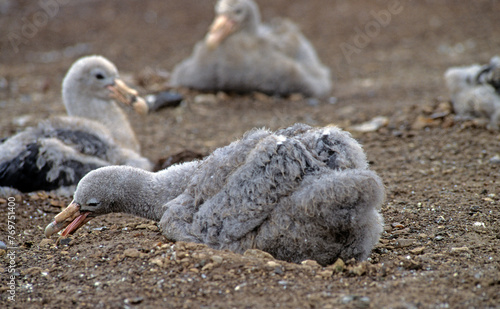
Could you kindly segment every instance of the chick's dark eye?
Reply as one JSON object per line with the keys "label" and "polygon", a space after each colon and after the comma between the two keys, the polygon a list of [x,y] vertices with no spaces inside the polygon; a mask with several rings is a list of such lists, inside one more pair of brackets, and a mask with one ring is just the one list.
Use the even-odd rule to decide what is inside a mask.
{"label": "chick's dark eye", "polygon": [[93,198],[92,198],[88,200],[86,204],[88,206],[94,207],[99,205],[99,201],[97,199]]}
{"label": "chick's dark eye", "polygon": [[104,79],[104,75],[100,73],[98,73],[94,76],[99,80],[100,80]]}

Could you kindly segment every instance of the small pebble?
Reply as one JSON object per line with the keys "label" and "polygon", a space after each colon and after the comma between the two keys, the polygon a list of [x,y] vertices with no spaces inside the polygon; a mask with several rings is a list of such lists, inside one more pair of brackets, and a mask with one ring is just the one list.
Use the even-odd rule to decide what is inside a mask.
{"label": "small pebble", "polygon": [[432,119],[428,117],[421,115],[419,115],[410,127],[414,130],[421,130],[427,127],[437,126],[440,122],[439,120]]}
{"label": "small pebble", "polygon": [[485,226],[484,222],[474,222],[473,226],[476,228],[482,229],[480,228],[485,228]]}
{"label": "small pebble", "polygon": [[244,256],[256,258],[266,259],[270,259],[274,260],[274,257],[270,254],[266,252],[256,249],[249,249],[244,252]]}
{"label": "small pebble", "polygon": [[320,277],[326,278],[330,278],[333,274],[333,270],[329,269],[326,269],[317,273]]}
{"label": "small pebble", "polygon": [[410,253],[414,254],[415,255],[419,255],[423,253],[425,249],[425,247],[423,246],[415,248],[411,250],[410,249]]}
{"label": "small pebble", "polygon": [[410,256],[406,256],[399,262],[400,266],[401,266],[408,270],[418,270],[423,268],[423,265],[420,263],[414,260],[412,260]]}
{"label": "small pebble", "polygon": [[42,272],[42,268],[40,267],[31,267],[23,271],[24,274],[33,275],[34,275],[38,274]]}
{"label": "small pebble", "polygon": [[154,264],[160,267],[163,267],[163,259],[161,257],[157,257],[150,260],[151,265],[152,264]]}
{"label": "small pebble", "polygon": [[6,244],[2,241],[0,241],[0,249],[4,249],[3,250],[7,249],[7,248]]}
{"label": "small pebble", "polygon": [[68,237],[66,238],[60,238],[58,242],[59,244],[64,246],[66,245],[70,245],[70,244],[72,240],[72,239]]}
{"label": "small pebble", "polygon": [[500,155],[496,155],[494,156],[491,158],[490,158],[489,162],[492,164],[500,164]]}
{"label": "small pebble", "polygon": [[243,283],[238,285],[233,289],[236,291],[240,290],[241,288],[246,286],[247,284],[248,283]]}
{"label": "small pebble", "polygon": [[299,101],[304,99],[304,96],[302,94],[298,93],[294,93],[290,95],[288,99],[291,101]]}
{"label": "small pebble", "polygon": [[355,297],[352,295],[345,295],[347,296],[343,296],[341,299],[341,301],[343,304],[347,304],[353,301]]}
{"label": "small pebble", "polygon": [[360,302],[368,304],[370,301],[369,297],[363,296],[364,297],[360,297],[359,300]]}
{"label": "small pebble", "polygon": [[393,130],[392,135],[395,137],[401,137],[403,136],[403,132],[401,131],[396,131],[398,130],[394,131]]}
{"label": "small pebble", "polygon": [[280,264],[274,261],[269,261],[266,263],[266,267],[267,266],[271,268],[281,267],[280,266]]}
{"label": "small pebble", "polygon": [[391,226],[394,228],[399,229],[403,229],[404,227],[404,225],[400,223],[396,222],[392,223],[391,222]]}
{"label": "small pebble", "polygon": [[154,232],[159,231],[159,230],[158,226],[154,225],[155,224],[151,224],[147,226],[147,229]]}
{"label": "small pebble", "polygon": [[365,262],[361,262],[361,263],[355,266],[350,270],[352,274],[354,274],[358,276],[360,276],[364,275],[367,271],[367,265]]}
{"label": "small pebble", "polygon": [[414,244],[415,243],[415,239],[399,239],[397,242],[396,246],[400,248],[407,247],[408,247]]}
{"label": "small pebble", "polygon": [[218,100],[225,101],[230,99],[230,97],[226,92],[222,91],[218,91],[216,95],[216,99]]}
{"label": "small pebble", "polygon": [[205,265],[204,265],[201,270],[204,271],[208,271],[212,270],[215,266],[214,263],[209,263]]}
{"label": "small pebble", "polygon": [[49,239],[45,238],[47,239],[42,239],[39,244],[40,247],[44,247],[49,246],[54,244],[54,240],[50,239]]}
{"label": "small pebble", "polygon": [[470,252],[470,249],[468,247],[464,246],[465,247],[452,247],[450,251],[453,253],[457,253]]}
{"label": "small pebble", "polygon": [[343,272],[345,268],[345,264],[343,260],[339,258],[340,259],[337,259],[335,263],[330,267],[332,267],[334,271],[339,272]]}
{"label": "small pebble", "polygon": [[259,92],[255,92],[256,93],[253,93],[254,98],[258,101],[267,103],[272,101],[271,97],[263,93]]}
{"label": "small pebble", "polygon": [[315,267],[319,267],[317,268],[321,267],[318,263],[317,261],[313,260],[305,260],[301,262],[302,265],[306,266]]}
{"label": "small pebble", "polygon": [[123,254],[127,257],[137,258],[138,257],[142,257],[143,254],[144,256],[144,253],[142,253],[136,249],[132,248],[130,248],[125,250],[124,250]]}
{"label": "small pebble", "polygon": [[361,308],[366,308],[370,306],[370,300],[369,298],[365,296],[352,295],[348,295],[341,298],[341,302],[344,304],[346,304],[356,301],[356,307]]}
{"label": "small pebble", "polygon": [[196,96],[195,95],[194,102],[196,104],[213,104],[217,103],[217,99],[215,95],[211,94],[201,94]]}
{"label": "small pebble", "polygon": [[350,126],[350,130],[356,131],[364,133],[368,132],[372,132],[376,131],[381,128],[387,126],[389,122],[389,118],[382,116],[378,116],[366,122],[358,125]]}
{"label": "small pebble", "polygon": [[105,226],[103,226],[101,227],[94,228],[91,230],[96,231],[101,231],[109,229]]}
{"label": "small pebble", "polygon": [[218,265],[222,264],[223,260],[223,258],[221,256],[215,255],[211,257],[212,262],[216,265]]}

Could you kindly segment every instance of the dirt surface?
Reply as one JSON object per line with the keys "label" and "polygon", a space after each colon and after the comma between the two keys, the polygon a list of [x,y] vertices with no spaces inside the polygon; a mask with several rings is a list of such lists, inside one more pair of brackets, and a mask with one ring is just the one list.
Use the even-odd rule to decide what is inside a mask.
{"label": "dirt surface", "polygon": [[[256,94],[243,95],[223,94],[201,97],[194,91],[181,90],[187,99],[179,108],[161,110],[145,118],[128,112],[143,147],[143,154],[155,161],[187,150],[205,154],[234,140],[253,127],[276,129],[298,122],[319,126],[334,124],[346,129],[379,116],[388,117],[388,125],[374,132],[352,134],[363,144],[372,167],[383,179],[387,189],[387,200],[382,209],[386,224],[382,238],[367,262],[321,267],[310,262],[300,265],[275,260],[256,251],[241,255],[186,243],[173,244],[163,237],[152,222],[119,213],[95,219],[77,233],[69,243],[55,245],[54,240],[44,240],[43,229],[70,199],[43,193],[26,194],[16,197],[14,236],[19,247],[12,256],[0,251],[0,307],[19,308],[450,308],[500,308],[500,197],[499,174],[500,133],[487,131],[479,121],[457,122],[449,112],[448,95],[441,76],[449,66],[486,62],[500,50],[500,1],[394,1],[277,0],[259,2],[264,20],[283,15],[294,20],[317,49],[320,57],[332,70],[334,77],[333,99],[274,98]],[[8,1],[0,1],[0,137],[6,137],[39,120],[64,111],[60,97],[60,82],[71,63],[81,55],[102,54],[114,62],[124,77],[145,94],[163,88],[150,76],[170,71],[176,63],[189,55],[195,42],[202,38],[213,17],[213,1],[80,1],[56,7],[56,1]],[[8,245],[7,200],[6,196],[1,202],[0,239]],[[380,23],[372,12],[394,11]],[[356,39],[357,34],[372,30],[367,40]],[[12,281],[15,286],[15,301],[9,301]],[[40,3],[52,4],[47,11],[42,10]]]}

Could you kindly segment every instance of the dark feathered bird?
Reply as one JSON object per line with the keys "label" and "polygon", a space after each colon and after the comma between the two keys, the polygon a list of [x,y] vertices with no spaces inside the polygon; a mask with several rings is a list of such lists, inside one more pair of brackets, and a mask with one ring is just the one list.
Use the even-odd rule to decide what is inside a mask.
{"label": "dark feathered bird", "polygon": [[93,217],[114,212],[123,212],[158,221],[163,234],[170,240],[204,243],[216,249],[229,249],[240,253],[251,248],[267,251],[279,259],[295,262],[313,258],[323,265],[333,263],[337,258],[362,260],[367,258],[372,248],[378,241],[383,228],[383,219],[380,213],[380,207],[384,200],[384,187],[380,178],[368,168],[364,152],[359,144],[346,132],[334,127],[314,128],[300,124],[280,131],[252,130],[241,139],[215,151],[205,159],[173,166],[165,170],[154,173],[131,167],[117,166],[101,168],[89,173],[79,183],[72,203],[47,226],[45,233],[48,237],[66,227],[63,236],[72,233]]}
{"label": "dark feathered bird", "polygon": [[184,86],[196,89],[213,91],[221,90],[225,91],[246,92],[258,91],[269,94],[286,95],[293,93],[301,93],[307,96],[324,97],[330,94],[331,88],[330,71],[320,62],[314,49],[295,24],[288,20],[277,20],[271,25],[262,24],[258,7],[252,0],[220,0],[216,5],[216,17],[205,39],[196,45],[192,55],[174,68],[171,80],[173,86]]}
{"label": "dark feathered bird", "polygon": [[75,185],[87,172],[100,167],[115,164],[129,165],[149,170],[153,164],[139,154],[140,146],[125,114],[114,100],[118,99],[137,108],[146,103],[137,97],[135,92],[126,86],[118,77],[118,72],[115,66],[105,58],[98,56],[89,56],[76,61],[65,76],[62,87],[63,101],[69,116],[56,117],[40,122],[38,126],[27,129],[3,141],[0,145],[0,187],[9,187],[25,192],[40,190],[51,190]]}

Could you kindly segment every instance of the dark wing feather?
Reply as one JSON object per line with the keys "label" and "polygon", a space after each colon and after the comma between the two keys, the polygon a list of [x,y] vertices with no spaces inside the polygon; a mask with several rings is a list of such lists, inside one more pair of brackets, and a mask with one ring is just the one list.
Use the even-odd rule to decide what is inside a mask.
{"label": "dark wing feather", "polygon": [[56,163],[49,160],[44,164],[37,164],[38,160],[41,155],[41,144],[38,142],[43,138],[56,138],[65,144],[71,147],[78,152],[88,156],[92,156],[107,161],[107,153],[111,146],[104,140],[98,136],[91,133],[79,130],[63,129],[54,129],[56,130],[44,131],[38,138],[37,142],[32,142],[26,145],[20,153],[14,158],[8,161],[0,162],[0,186],[12,187],[22,192],[30,192],[40,190],[51,190],[56,189],[62,186],[68,186],[77,184],[80,179],[91,170],[101,167],[104,165],[87,162],[83,162],[71,157],[65,158],[58,164],[64,166],[55,179],[48,180],[48,174]]}
{"label": "dark wing feather", "polygon": [[101,159],[106,159],[107,152],[111,146],[107,142],[95,135],[91,133],[83,131],[78,130],[64,129],[60,128],[55,130],[52,136],[57,138],[74,149],[83,154],[97,157]]}

